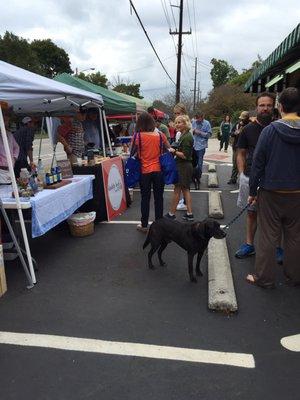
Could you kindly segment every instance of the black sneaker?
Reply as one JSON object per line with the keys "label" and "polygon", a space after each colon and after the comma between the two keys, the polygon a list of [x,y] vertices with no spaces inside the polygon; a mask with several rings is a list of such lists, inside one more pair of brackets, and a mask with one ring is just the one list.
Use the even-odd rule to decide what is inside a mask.
{"label": "black sneaker", "polygon": [[182,218],[183,220],[188,221],[194,221],[194,217],[193,214],[188,214],[186,213]]}
{"label": "black sneaker", "polygon": [[176,216],[174,215],[170,215],[170,213],[168,213],[164,215],[164,217],[169,219],[174,220],[176,219]]}

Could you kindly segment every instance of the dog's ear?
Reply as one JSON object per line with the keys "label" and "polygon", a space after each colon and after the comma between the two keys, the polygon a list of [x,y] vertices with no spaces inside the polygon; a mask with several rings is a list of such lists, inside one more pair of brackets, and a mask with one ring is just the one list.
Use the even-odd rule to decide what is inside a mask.
{"label": "dog's ear", "polygon": [[206,233],[205,230],[205,224],[202,222],[194,222],[196,223],[192,224],[191,229],[192,235],[198,239],[200,239],[199,238],[204,240],[207,239]]}

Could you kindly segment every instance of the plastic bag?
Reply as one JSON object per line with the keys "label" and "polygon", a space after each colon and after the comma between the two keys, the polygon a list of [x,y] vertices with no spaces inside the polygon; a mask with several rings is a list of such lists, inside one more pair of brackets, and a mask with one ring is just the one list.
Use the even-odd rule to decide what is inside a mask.
{"label": "plastic bag", "polygon": [[96,212],[94,211],[90,212],[84,213],[76,213],[71,215],[67,220],[67,221],[69,225],[78,226],[83,226],[88,224],[94,221],[96,216]]}

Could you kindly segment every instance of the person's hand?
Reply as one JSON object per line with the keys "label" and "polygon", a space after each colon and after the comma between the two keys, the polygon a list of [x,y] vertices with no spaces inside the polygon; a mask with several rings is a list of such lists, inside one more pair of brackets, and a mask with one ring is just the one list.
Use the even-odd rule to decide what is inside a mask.
{"label": "person's hand", "polygon": [[31,169],[36,169],[36,164],[32,161],[31,160],[30,165]]}
{"label": "person's hand", "polygon": [[247,201],[249,205],[255,205],[257,202],[257,196],[249,196],[248,199],[248,201]]}
{"label": "person's hand", "polygon": [[170,147],[169,149],[168,147],[168,151],[171,153],[175,153],[176,150],[174,148]]}

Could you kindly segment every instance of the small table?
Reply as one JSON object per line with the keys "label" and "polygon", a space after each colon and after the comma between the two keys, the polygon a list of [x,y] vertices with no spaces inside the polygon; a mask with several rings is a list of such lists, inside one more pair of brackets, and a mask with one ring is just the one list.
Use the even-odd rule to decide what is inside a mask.
{"label": "small table", "polygon": [[[80,176],[75,176],[71,179],[71,183],[54,190],[46,189],[38,193],[34,197],[26,198],[20,198],[22,210],[32,208],[32,237],[34,238],[42,235],[66,219],[76,211],[80,206],[93,197],[93,191],[92,182],[95,178],[94,175],[82,175]],[[6,209],[16,209],[16,202],[12,195],[12,187],[10,185],[0,187],[0,196],[2,200],[3,207]]]}

